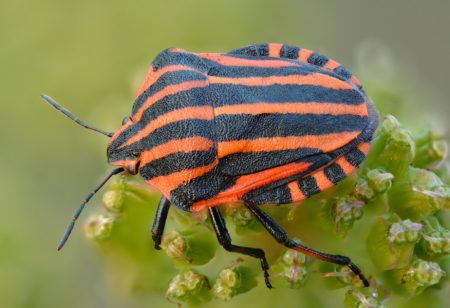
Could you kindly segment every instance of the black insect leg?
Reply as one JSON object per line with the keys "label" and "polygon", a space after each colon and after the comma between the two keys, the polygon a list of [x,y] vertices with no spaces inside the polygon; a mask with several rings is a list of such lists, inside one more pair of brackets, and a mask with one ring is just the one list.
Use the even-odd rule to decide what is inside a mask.
{"label": "black insect leg", "polygon": [[260,259],[261,265],[264,272],[265,281],[267,288],[273,288],[269,280],[269,275],[268,271],[269,267],[266,259],[264,251],[262,249],[245,247],[233,245],[231,242],[231,238],[227,230],[225,222],[221,215],[220,210],[216,207],[210,207],[209,210],[210,217],[215,231],[219,242],[226,250],[232,252],[236,252],[254,257]]}
{"label": "black insect leg", "polygon": [[281,243],[287,247],[295,250],[307,255],[324,261],[342,265],[348,266],[352,272],[360,278],[366,288],[369,286],[369,282],[366,277],[362,274],[361,270],[346,256],[336,255],[329,254],[317,251],[310,248],[302,245],[296,242],[289,238],[285,230],[280,227],[275,221],[258,207],[254,205],[246,203],[246,205],[253,214],[261,223],[272,236],[280,243]]}
{"label": "black insect leg", "polygon": [[170,206],[170,202],[166,197],[162,196],[158,205],[153,224],[152,229],[152,238],[154,242],[155,248],[156,249],[161,249],[160,245],[166,222]]}

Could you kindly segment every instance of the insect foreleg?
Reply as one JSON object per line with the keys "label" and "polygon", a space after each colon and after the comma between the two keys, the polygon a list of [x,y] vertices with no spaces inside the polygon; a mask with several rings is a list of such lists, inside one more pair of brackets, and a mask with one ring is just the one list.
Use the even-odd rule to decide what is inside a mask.
{"label": "insect foreleg", "polygon": [[156,249],[161,249],[160,245],[161,243],[162,238],[170,206],[170,202],[166,197],[162,196],[158,205],[153,224],[152,229],[152,238],[154,242],[155,248]]}

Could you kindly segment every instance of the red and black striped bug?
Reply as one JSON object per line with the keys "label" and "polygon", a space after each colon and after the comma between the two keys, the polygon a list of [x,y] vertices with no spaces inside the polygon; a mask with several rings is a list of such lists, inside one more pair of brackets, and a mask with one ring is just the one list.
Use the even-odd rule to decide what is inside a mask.
{"label": "red and black striped bug", "polygon": [[321,260],[347,266],[360,278],[366,287],[369,283],[360,270],[348,257],[320,252],[293,241],[281,227],[257,206],[261,204],[285,204],[300,201],[334,185],[356,169],[364,159],[370,147],[369,143],[378,124],[378,115],[358,80],[344,66],[313,51],[283,44],[260,44],[240,48],[227,53],[193,53],[180,49],[168,49],[160,53],[153,62],[134,103],[131,116],[124,118],[122,125],[115,133],[108,133],[83,123],[49,97],[41,95],[46,101],[81,125],[110,137],[107,151],[108,163],[117,166],[81,204],[58,247],[63,247],[86,203],[113,175],[123,172],[141,175],[146,182],[160,190],[162,194],[152,229],[152,237],[158,250],[170,205],[192,212],[208,209],[211,220],[219,242],[228,251],[241,253],[260,259],[267,287],[271,287],[268,271],[269,267],[262,249],[233,245],[217,204],[243,202],[259,221],[276,240],[287,247]]}

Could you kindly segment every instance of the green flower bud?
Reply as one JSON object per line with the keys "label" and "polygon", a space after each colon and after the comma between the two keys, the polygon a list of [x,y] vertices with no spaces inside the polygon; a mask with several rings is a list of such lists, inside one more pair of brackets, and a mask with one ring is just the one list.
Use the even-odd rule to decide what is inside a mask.
{"label": "green flower bud", "polygon": [[158,193],[157,191],[151,188],[148,184],[144,182],[142,178],[138,176],[134,176],[123,174],[114,179],[108,190],[114,190],[123,192],[126,197],[132,198],[131,202],[135,200],[138,201],[142,201],[148,199]]}
{"label": "green flower bud", "polygon": [[378,298],[376,294],[372,294],[368,295],[358,289],[350,289],[350,290],[346,292],[344,302],[346,306],[346,307],[353,308],[382,308],[386,307]]}
{"label": "green flower bud", "polygon": [[438,220],[434,217],[431,217],[425,221],[425,230],[422,236],[421,247],[427,256],[433,257],[437,257],[442,255],[446,255],[450,254],[450,230],[446,229],[440,225]]}
{"label": "green flower bud", "polygon": [[419,259],[416,259],[407,269],[396,270],[391,273],[391,276],[396,283],[400,292],[405,293],[411,296],[417,295],[421,293],[430,286],[437,284],[440,280],[446,273],[440,268],[439,264]]}
{"label": "green flower bud", "polygon": [[373,224],[366,242],[367,249],[372,260],[378,269],[382,271],[408,266],[412,259],[415,245],[419,238],[422,225],[409,221],[411,220],[399,221],[394,217],[387,219],[380,216]]}
{"label": "green flower bud", "polygon": [[229,268],[223,269],[219,274],[219,276],[212,288],[212,291],[215,298],[225,301],[229,300],[233,297],[239,294],[247,292],[252,289],[257,285],[255,273],[249,268],[244,266],[234,266]]}
{"label": "green flower bud", "polygon": [[223,208],[225,208],[225,212],[231,219],[236,229],[236,233],[240,234],[244,233],[249,230],[258,231],[262,230],[262,226],[258,222],[250,211],[245,205],[241,204],[228,204]]}
{"label": "green flower bud", "polygon": [[319,268],[322,277],[329,278],[325,280],[325,284],[328,289],[337,289],[350,286],[357,287],[362,287],[363,285],[361,279],[356,275],[346,266],[329,263],[325,262],[320,262]]}
{"label": "green flower bud", "polygon": [[438,134],[429,129],[423,133],[415,138],[416,145],[417,149],[417,154],[415,159],[413,163],[415,167],[422,168],[426,168],[431,166],[436,165],[443,161],[447,157],[448,151],[448,145],[441,134]]}
{"label": "green flower bud", "polygon": [[386,116],[381,126],[381,132],[386,135],[390,135],[399,128],[401,127],[401,125],[400,123],[394,116],[390,115],[386,115]]}
{"label": "green flower bud", "polygon": [[186,256],[186,252],[188,244],[186,239],[180,234],[176,231],[170,231],[165,234],[162,240],[161,246],[165,251],[169,257],[176,259],[182,259],[189,263],[193,261]]}
{"label": "green flower bud", "polygon": [[202,275],[190,270],[179,274],[174,278],[172,279],[166,292],[166,298],[170,301],[176,303],[182,302],[193,305],[196,305],[210,301],[211,297],[210,291],[210,286],[207,278]]}
{"label": "green flower bud", "polygon": [[346,266],[337,266],[336,272],[336,277],[338,281],[345,285],[362,286],[363,286],[361,279],[357,276]]}
{"label": "green flower bud", "polygon": [[442,183],[442,181],[431,171],[409,167],[406,179],[395,183],[389,193],[389,203],[391,208],[402,217],[407,217],[416,220],[423,219],[438,210],[450,210],[450,189]]}
{"label": "green flower bud", "polygon": [[395,177],[390,173],[385,172],[379,169],[373,169],[369,171],[368,171],[366,175],[368,180],[368,185],[374,190],[379,193],[382,193],[390,189],[392,185],[392,181]]}
{"label": "green flower bud", "polygon": [[104,193],[102,197],[102,202],[104,206],[108,211],[115,212],[121,212],[123,209],[125,198],[125,197],[122,191],[116,190],[109,190]]}
{"label": "green flower bud", "polygon": [[111,235],[114,227],[116,223],[116,218],[112,216],[102,215],[95,215],[90,217],[85,227],[85,234],[87,237],[96,241],[102,241],[108,239]]}
{"label": "green flower bud", "polygon": [[387,141],[386,147],[383,152],[379,155],[377,165],[383,168],[394,175],[396,179],[400,179],[405,176],[405,172],[406,172],[415,154],[415,144],[410,133],[406,129],[400,128],[391,133]]}
{"label": "green flower bud", "polygon": [[365,206],[365,202],[357,200],[351,197],[347,197],[339,200],[331,208],[331,213],[335,223],[336,231],[339,233],[347,234],[345,233],[352,228],[355,221],[359,220],[363,215],[363,207]]}
{"label": "green flower bud", "polygon": [[420,148],[418,154],[417,152],[418,158],[414,162],[414,166],[424,168],[428,167],[432,165],[436,165],[443,161],[447,157],[448,153],[448,143],[443,140],[438,140],[432,142],[429,146]]}
{"label": "green flower bud", "polygon": [[422,244],[424,249],[429,255],[433,256],[450,254],[450,229],[445,231],[437,231],[427,234],[423,234],[423,239]]}
{"label": "green flower bud", "polygon": [[420,233],[423,227],[423,225],[419,223],[414,223],[408,219],[399,222],[391,224],[388,231],[388,241],[391,243],[401,244],[406,243],[415,243],[419,239]]}
{"label": "green flower bud", "polygon": [[202,226],[193,226],[192,228],[181,231],[168,231],[163,237],[161,246],[168,256],[179,266],[184,267],[194,265],[203,265],[210,261],[214,256],[215,250],[217,245],[211,232]]}
{"label": "green flower bud", "polygon": [[291,249],[288,249],[281,255],[275,263],[271,265],[270,272],[270,276],[272,284],[276,287],[298,289],[302,287],[308,275],[308,271],[306,267],[307,260],[305,255]]}
{"label": "green flower bud", "polygon": [[375,194],[374,190],[370,187],[367,181],[361,178],[359,178],[357,183],[351,194],[357,199],[360,200],[367,201],[371,200],[374,196]]}
{"label": "green flower bud", "polygon": [[377,165],[379,161],[379,157],[385,148],[386,144],[393,132],[400,128],[401,125],[395,117],[391,115],[387,115],[381,124],[379,128],[375,134],[374,139],[371,143],[372,145],[369,154],[365,160],[364,165],[369,167],[373,167]]}

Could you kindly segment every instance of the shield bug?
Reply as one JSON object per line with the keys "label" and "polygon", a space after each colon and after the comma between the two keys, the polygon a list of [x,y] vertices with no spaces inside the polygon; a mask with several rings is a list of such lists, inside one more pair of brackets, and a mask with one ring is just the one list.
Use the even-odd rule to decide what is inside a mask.
{"label": "shield bug", "polygon": [[378,124],[378,115],[358,80],[344,66],[313,51],[283,44],[260,44],[240,48],[227,53],[193,53],[180,49],[167,49],[156,57],[136,97],[130,116],[125,118],[120,128],[114,133],[105,132],[83,123],[49,97],[41,95],[47,102],[81,125],[110,137],[107,149],[108,162],[116,167],[81,204],[58,247],[63,247],[86,203],[113,175],[123,172],[141,175],[147,183],[161,191],[162,195],[153,224],[152,235],[156,248],[159,249],[170,204],[191,212],[207,209],[219,242],[228,251],[241,253],[260,259],[267,287],[271,287],[268,271],[269,267],[262,249],[237,246],[232,243],[223,218],[217,205],[224,203],[244,203],[259,221],[276,240],[287,247],[321,260],[347,266],[360,278],[366,287],[369,283],[360,270],[348,257],[320,252],[294,242],[278,224],[259,208],[259,204],[285,204],[300,201],[334,185],[356,169],[364,159],[370,147],[369,143]]}

